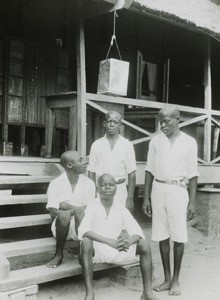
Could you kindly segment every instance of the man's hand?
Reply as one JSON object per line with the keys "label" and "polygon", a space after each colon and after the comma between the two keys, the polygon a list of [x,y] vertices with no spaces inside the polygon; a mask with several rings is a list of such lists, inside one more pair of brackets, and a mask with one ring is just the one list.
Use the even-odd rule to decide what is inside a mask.
{"label": "man's hand", "polygon": [[110,239],[108,239],[108,242],[106,244],[115,249],[118,249],[118,240]]}
{"label": "man's hand", "polygon": [[195,210],[194,205],[190,202],[188,206],[187,215],[187,221],[189,221],[193,219],[194,219],[195,215]]}
{"label": "man's hand", "polygon": [[126,208],[131,212],[135,211],[134,210],[134,206],[133,197],[129,196],[131,197],[128,196],[126,200]]}
{"label": "man's hand", "polygon": [[149,217],[153,216],[152,215],[152,211],[150,202],[147,198],[147,200],[145,199],[143,203],[142,208],[143,213]]}
{"label": "man's hand", "polygon": [[123,251],[127,252],[128,249],[130,245],[129,241],[130,237],[126,230],[122,230],[120,234],[117,239],[118,243],[118,249],[119,251]]}

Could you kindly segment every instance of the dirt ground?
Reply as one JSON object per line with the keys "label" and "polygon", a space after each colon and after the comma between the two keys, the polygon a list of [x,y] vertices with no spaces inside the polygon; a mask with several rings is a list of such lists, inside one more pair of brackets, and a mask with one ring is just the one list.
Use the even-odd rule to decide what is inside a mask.
{"label": "dirt ground", "polygon": [[[184,258],[183,258],[180,281],[182,292],[181,296],[178,296],[177,299],[182,300],[220,300],[220,241],[211,240],[203,235],[195,228],[189,227],[189,241],[186,246]],[[142,288],[142,284],[140,279],[130,282],[125,285],[112,282],[109,277],[107,272],[101,272],[95,275],[94,283],[95,289],[95,299],[98,300],[124,300],[122,299],[131,300],[140,299]],[[85,292],[82,277],[78,276],[79,277],[70,278],[56,281],[51,283],[43,284],[39,286],[38,300],[59,300],[63,299],[68,300],[79,300],[84,299]],[[157,243],[151,242],[154,269],[153,276],[155,285],[163,280],[163,273]],[[167,291],[159,293],[155,293],[159,300],[166,300],[175,297],[173,296],[169,296]],[[145,225],[144,231],[147,238],[149,238],[151,230],[149,225]]]}

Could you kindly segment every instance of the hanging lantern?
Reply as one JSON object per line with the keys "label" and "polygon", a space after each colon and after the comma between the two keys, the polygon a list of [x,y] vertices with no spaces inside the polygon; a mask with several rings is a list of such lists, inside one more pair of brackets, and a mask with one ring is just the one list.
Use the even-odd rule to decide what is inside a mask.
{"label": "hanging lantern", "polygon": [[[125,61],[122,60],[117,41],[115,34],[115,23],[116,13],[114,10],[114,26],[113,33],[109,49],[105,60],[101,60],[99,68],[98,84],[97,93],[100,94],[105,94],[125,96],[127,95],[128,78],[129,72],[129,62]],[[108,58],[109,53],[112,46],[113,46],[114,42],[115,42],[119,56],[120,59]]]}

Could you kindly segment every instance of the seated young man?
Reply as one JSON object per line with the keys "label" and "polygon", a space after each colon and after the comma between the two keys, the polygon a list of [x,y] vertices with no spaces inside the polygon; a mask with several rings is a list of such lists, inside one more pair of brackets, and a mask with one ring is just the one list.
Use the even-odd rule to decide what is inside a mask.
{"label": "seated young man", "polygon": [[136,262],[140,261],[140,266],[142,274],[143,284],[143,293],[140,300],[155,300],[152,288],[152,262],[150,246],[149,245],[145,238],[141,228],[126,208],[118,203],[113,201],[116,190],[116,182],[110,174],[104,174],[98,178],[98,189],[99,197],[94,201],[88,205],[85,211],[85,216],[79,227],[79,233],[78,237],[81,241],[81,252],[82,270],[84,277],[86,289],[86,293],[85,300],[94,300],[93,281],[93,263],[110,263],[123,264]]}
{"label": "seated young man", "polygon": [[53,221],[51,228],[53,234],[57,241],[55,254],[52,260],[46,265],[53,268],[57,267],[61,264],[63,257],[63,251],[66,240],[78,240],[77,235],[77,229],[84,215],[84,210],[87,204],[95,199],[95,186],[94,182],[84,175],[88,163],[81,156],[77,151],[70,150],[63,153],[60,158],[60,162],[66,171],[51,182],[48,188],[48,200],[47,207]]}

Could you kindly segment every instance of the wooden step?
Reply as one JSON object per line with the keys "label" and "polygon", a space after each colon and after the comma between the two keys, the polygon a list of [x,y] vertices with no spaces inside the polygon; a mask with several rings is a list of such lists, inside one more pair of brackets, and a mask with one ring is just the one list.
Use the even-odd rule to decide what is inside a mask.
{"label": "wooden step", "polygon": [[1,196],[0,199],[0,206],[3,205],[10,205],[25,204],[42,203],[47,203],[47,195],[45,194],[34,194],[30,195],[19,195]]}
{"label": "wooden step", "polygon": [[25,176],[19,175],[11,175],[5,176],[7,175],[1,175],[0,178],[0,187],[5,186],[15,185],[20,184],[26,184],[45,183],[49,183],[49,182],[56,177],[53,176],[29,176],[23,175]]}
{"label": "wooden step", "polygon": [[[36,239],[21,241],[0,244],[0,253],[3,253],[7,258],[12,257],[16,257],[20,256],[25,255],[40,253],[48,251],[55,251],[56,246],[56,242],[55,238],[51,237],[52,238],[46,238]],[[66,242],[65,247],[66,248],[74,247],[75,248],[79,246],[79,242],[76,242],[71,240]]]}
{"label": "wooden step", "polygon": [[[55,280],[72,276],[81,274],[81,267],[77,259],[64,259],[62,263],[58,268],[49,268],[45,265],[36,266],[34,267],[17,270],[11,271],[9,273],[9,277],[6,279],[0,281],[0,292],[8,291],[14,289],[20,288],[31,285],[38,284]],[[96,271],[111,268],[119,266],[117,265],[109,264],[100,264],[94,264],[94,271]]]}
{"label": "wooden step", "polygon": [[0,229],[4,229],[15,228],[25,227],[32,226],[49,224],[52,222],[51,218],[49,214],[40,214],[38,215],[30,215],[22,216],[10,217],[6,217],[0,218]]}

